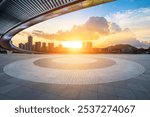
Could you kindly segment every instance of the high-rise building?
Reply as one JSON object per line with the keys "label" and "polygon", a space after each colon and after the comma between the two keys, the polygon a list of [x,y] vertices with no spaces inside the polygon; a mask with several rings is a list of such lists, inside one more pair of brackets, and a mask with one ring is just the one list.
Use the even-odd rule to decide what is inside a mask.
{"label": "high-rise building", "polygon": [[32,51],[33,38],[32,36],[28,36],[28,50]]}
{"label": "high-rise building", "polygon": [[48,43],[48,51],[53,51],[54,49],[54,43]]}
{"label": "high-rise building", "polygon": [[32,51],[35,51],[35,45],[32,45]]}
{"label": "high-rise building", "polygon": [[92,52],[93,47],[92,46],[92,42],[87,42],[86,45],[86,49],[88,52]]}
{"label": "high-rise building", "polygon": [[24,49],[25,49],[24,46],[23,42],[22,44],[21,42],[19,45],[19,48]]}
{"label": "high-rise building", "polygon": [[41,51],[41,42],[35,42],[35,51]]}
{"label": "high-rise building", "polygon": [[87,42],[86,45],[87,49],[92,49],[92,42]]}
{"label": "high-rise building", "polygon": [[28,45],[28,43],[25,43],[25,49],[28,50],[29,50]]}
{"label": "high-rise building", "polygon": [[42,44],[42,51],[45,51],[43,52],[47,51],[46,43],[44,41]]}

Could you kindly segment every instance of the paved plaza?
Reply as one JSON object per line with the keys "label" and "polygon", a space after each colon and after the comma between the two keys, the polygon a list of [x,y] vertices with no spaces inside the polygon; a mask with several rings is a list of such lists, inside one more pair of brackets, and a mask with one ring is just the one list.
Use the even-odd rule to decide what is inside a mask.
{"label": "paved plaza", "polygon": [[114,54],[110,54],[76,55],[63,55],[55,54],[50,55],[18,54],[12,54],[8,55],[4,54],[0,54],[0,99],[29,100],[47,100],[45,99],[52,100],[56,99],[61,100],[79,100],[83,99],[88,100],[141,100],[141,99],[145,100],[150,99],[150,55],[142,55]]}

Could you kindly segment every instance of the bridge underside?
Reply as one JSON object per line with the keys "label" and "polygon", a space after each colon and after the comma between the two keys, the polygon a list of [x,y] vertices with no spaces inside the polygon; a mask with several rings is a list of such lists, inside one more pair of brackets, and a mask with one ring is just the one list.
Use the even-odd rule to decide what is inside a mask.
{"label": "bridge underside", "polygon": [[11,42],[12,37],[19,32],[31,26],[46,20],[65,14],[71,12],[89,7],[90,7],[108,2],[114,1],[112,0],[0,0],[0,46],[8,50],[17,50],[24,51],[26,50],[22,50],[14,46]]}

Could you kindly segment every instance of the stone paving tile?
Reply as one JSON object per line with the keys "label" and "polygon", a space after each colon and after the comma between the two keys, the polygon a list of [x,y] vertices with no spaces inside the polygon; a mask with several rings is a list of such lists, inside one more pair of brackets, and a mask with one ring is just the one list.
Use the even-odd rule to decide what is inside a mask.
{"label": "stone paving tile", "polygon": [[84,88],[82,87],[85,85],[67,85],[67,87],[65,88],[71,89],[75,89],[78,90],[76,89],[80,90]]}
{"label": "stone paving tile", "polygon": [[144,91],[142,91],[132,90],[134,94],[136,97],[135,99],[140,100],[150,100],[150,94]]}
{"label": "stone paving tile", "polygon": [[98,94],[94,92],[90,91],[81,91],[77,99],[82,100],[97,100],[98,98]]}
{"label": "stone paving tile", "polygon": [[50,86],[46,88],[44,87],[39,87],[41,91],[43,91],[49,93],[53,93],[57,95],[62,95],[60,94],[64,92],[63,91],[67,89],[66,85],[51,85],[53,84],[49,85]]}
{"label": "stone paving tile", "polygon": [[136,78],[141,80],[143,80],[141,79],[150,80],[150,74],[143,74],[141,75]]}
{"label": "stone paving tile", "polygon": [[40,83],[34,82],[28,81],[30,82],[27,82],[24,84],[21,85],[32,89],[38,89],[38,88],[40,85]]}
{"label": "stone paving tile", "polygon": [[49,90],[49,89],[51,85],[52,84],[41,83],[33,82],[29,82],[31,83],[24,84],[24,86],[29,88],[38,90],[43,91]]}
{"label": "stone paving tile", "polygon": [[[108,56],[121,58],[134,61],[143,65],[146,69],[145,73],[141,75],[136,78],[128,79],[128,80],[109,83],[97,85],[82,85],[84,86],[76,85],[60,85],[50,84],[38,83],[30,82],[13,78],[3,73],[3,66],[14,61],[35,57],[35,55],[29,56],[31,55],[11,55],[9,58],[7,55],[3,55],[5,56],[0,57],[3,61],[0,62],[0,90],[1,94],[0,95],[0,99],[52,99],[75,99],[77,95],[77,99],[107,99],[105,100],[114,99],[126,100],[139,99],[149,99],[150,101],[150,65],[144,60],[150,60],[150,56],[140,55],[128,55],[130,56],[124,55],[108,55]],[[19,88],[18,85],[23,85]],[[68,94],[73,94],[75,95],[70,95]]]}
{"label": "stone paving tile", "polygon": [[145,82],[141,82],[141,85],[147,89],[148,90],[150,90],[150,82],[146,81]]}
{"label": "stone paving tile", "polygon": [[61,85],[51,84],[41,83],[31,82],[24,85],[24,86],[33,90],[37,90],[43,92],[49,93],[53,93],[57,95],[60,95],[62,92],[63,91],[66,89],[67,89],[67,85]]}
{"label": "stone paving tile", "polygon": [[[150,70],[150,66],[149,65],[146,67],[146,71],[149,71]],[[148,74],[150,74],[149,72]]]}
{"label": "stone paving tile", "polygon": [[10,78],[12,79],[7,79],[8,82],[11,83],[22,85],[24,85],[29,82],[31,81],[28,81],[16,78]]}
{"label": "stone paving tile", "polygon": [[112,82],[107,84],[103,84],[107,86],[108,86],[108,85],[113,87],[120,88],[126,88],[127,86],[128,80],[124,80],[126,81],[122,81]]}
{"label": "stone paving tile", "polygon": [[98,95],[98,100],[117,100],[118,98],[118,96],[112,95],[107,93],[99,92]]}
{"label": "stone paving tile", "polygon": [[12,90],[18,87],[19,87],[19,85],[13,84],[9,84],[7,85],[6,85],[2,87],[0,87],[0,93],[3,94],[7,93],[7,92]]}
{"label": "stone paving tile", "polygon": [[0,80],[5,80],[12,79],[12,77],[7,75],[8,74],[2,73],[0,73]]}
{"label": "stone paving tile", "polygon": [[114,87],[110,86],[100,85],[98,87],[98,94],[104,93],[104,94],[116,96],[115,92]]}
{"label": "stone paving tile", "polygon": [[77,99],[77,97],[78,97],[80,93],[80,89],[73,89],[69,88],[71,89],[66,89],[59,95],[65,97],[68,99]]}
{"label": "stone paving tile", "polygon": [[150,80],[147,78],[143,77],[143,75],[136,77],[136,79],[142,82],[147,81],[145,82],[150,82]]}
{"label": "stone paving tile", "polygon": [[32,88],[30,89],[41,91],[39,92],[52,93],[58,95],[59,95],[63,92],[62,91],[66,89],[68,87],[66,85],[62,85],[50,84],[42,83],[38,83],[30,82],[32,83],[28,83],[25,85],[24,86],[28,88]]}
{"label": "stone paving tile", "polygon": [[150,83],[146,83],[144,84],[143,85],[143,86],[146,90],[147,91],[150,93]]}
{"label": "stone paving tile", "polygon": [[127,88],[137,90],[142,91],[146,91],[147,90],[143,85],[139,84],[135,84],[129,83],[127,86]]}
{"label": "stone paving tile", "polygon": [[149,67],[148,69],[146,69],[144,74],[146,74],[150,75],[150,71],[149,73],[150,69]]}
{"label": "stone paving tile", "polygon": [[61,96],[50,93],[41,93],[40,95],[36,97],[36,100],[55,100],[64,99],[64,97],[59,97]]}
{"label": "stone paving tile", "polygon": [[[83,83],[84,82],[84,79],[87,83],[89,82],[91,84],[91,83],[98,83],[99,80],[100,82],[107,82],[107,79],[109,79],[108,81],[110,80],[111,81],[114,79],[111,77],[111,75],[106,75],[106,77],[108,76],[108,77],[110,77],[110,78],[105,78],[103,77],[101,78],[101,76],[103,76],[103,73],[101,73],[101,75],[99,73],[100,73],[100,70],[99,69],[96,69],[94,70],[95,72],[92,72],[93,70],[90,70],[85,73],[82,71],[78,73],[78,72],[75,72],[73,71],[73,72],[69,72],[70,70],[68,72],[63,72],[60,77],[60,73],[59,73],[59,70],[57,74],[57,69],[55,75],[52,75],[52,77],[55,76],[55,78],[59,78],[59,79],[55,79],[55,80],[53,80],[53,82],[55,82],[55,83],[62,83],[62,82],[65,82],[66,83],[66,81],[70,81],[71,80],[71,82],[75,83],[76,80],[79,84],[80,82]],[[52,81],[48,79],[50,78],[51,74],[53,74],[53,72],[50,71],[51,70],[41,69],[38,67],[37,68],[34,68],[34,65],[29,67],[28,67],[28,65],[26,66],[27,63],[26,62],[23,62],[25,67],[26,66],[26,68],[24,69],[29,70],[29,68],[32,68],[33,67],[33,69],[30,69],[29,73],[31,73],[32,72],[33,74],[28,74],[28,75],[30,75],[31,78],[29,78],[29,76],[28,76],[28,78],[26,76],[27,76],[27,73],[26,72],[24,72],[24,70],[22,71],[20,73],[22,74],[19,75],[18,73],[20,72],[17,73],[17,71],[14,70],[14,72],[12,70],[14,68],[14,66],[16,66],[16,68],[18,68],[18,69],[16,69],[17,70],[20,71],[20,68],[22,66],[22,61],[20,61],[20,62],[18,61],[19,63],[14,64],[14,66],[13,66],[9,69],[9,67],[8,67],[8,73],[10,69],[11,73],[13,72],[14,74],[12,74],[14,77],[18,77],[18,75],[20,76],[22,76],[23,79],[28,79],[29,78],[29,80],[31,80],[34,81],[36,78],[41,78],[41,79],[44,79],[42,81],[46,83],[49,82],[49,83],[52,83]],[[115,77],[116,80],[115,81],[117,80],[118,77],[118,80],[122,79],[123,78],[125,79],[125,78],[128,78],[130,76],[130,73],[133,75],[133,73],[135,73],[134,75],[136,75],[136,73],[135,72],[139,71],[140,72],[139,74],[142,73],[143,69],[142,70],[141,72],[139,71],[139,69],[135,70],[135,72],[132,73],[130,71],[128,71],[128,75],[125,74],[125,77],[124,76],[122,73],[123,77],[120,77],[119,76],[117,77],[117,76]],[[120,59],[116,59],[116,62],[118,60],[118,63],[126,63],[125,66],[127,63],[126,62],[128,61],[126,61],[126,62],[124,61],[124,62],[121,62],[121,60]],[[83,79],[81,77],[79,77],[79,80],[75,79],[74,76],[84,76],[84,78]],[[111,67],[109,73],[113,75],[113,74],[117,74],[118,72],[116,72],[115,73],[114,72],[113,73],[111,72]],[[39,69],[41,72],[36,72],[35,69],[37,69],[38,70],[38,68],[39,68]],[[30,61],[30,63],[28,63],[29,64],[32,65],[32,63],[33,61],[32,60],[29,60]],[[69,76],[67,75],[68,74],[68,72],[70,73],[70,77],[68,78],[66,76]],[[130,65],[131,64],[131,67],[132,67],[132,62],[129,62],[128,65]],[[86,76],[94,76],[93,78],[92,77],[85,78]],[[136,69],[136,68],[140,68],[140,67],[138,67],[138,64],[137,67],[134,67]],[[104,74],[106,73],[107,74],[107,71],[105,72],[104,71],[101,71],[104,72]],[[35,76],[35,74],[38,75],[38,77]],[[75,80],[73,80],[71,78],[74,78]],[[16,65],[19,65],[18,67]],[[120,70],[120,67],[118,71]],[[20,65],[18,64],[21,63]],[[89,57],[91,57],[90,55]],[[95,78],[97,78],[96,80]],[[99,78],[101,78],[101,80]],[[45,77],[45,78],[42,78]],[[120,60],[120,62],[119,61]],[[32,70],[34,70],[32,71]],[[41,73],[42,72],[42,74]],[[23,74],[24,73],[24,75]],[[38,73],[40,73],[38,74]],[[72,77],[70,78],[70,77]],[[67,79],[65,80],[65,79]],[[68,79],[70,79],[68,80]],[[82,79],[80,80],[80,79]],[[88,79],[90,79],[88,80]],[[59,81],[57,82],[57,81]],[[38,59],[38,58],[37,59]],[[122,60],[123,61],[123,60]],[[67,61],[68,62],[68,61]],[[128,66],[129,67],[129,66]],[[114,69],[115,69],[115,68]],[[7,71],[7,70],[6,70]],[[53,70],[52,70],[53,71]],[[85,71],[85,70],[84,70]],[[96,71],[95,70],[96,70]],[[81,73],[81,74],[80,74]],[[92,74],[93,73],[93,74]],[[58,75],[57,75],[58,74]],[[104,75],[105,76],[105,75]],[[41,76],[41,77],[40,77]],[[57,77],[56,76],[57,76]],[[63,77],[64,76],[64,77]],[[96,77],[97,76],[97,77]],[[33,78],[32,78],[33,77]],[[36,78],[35,78],[36,77]],[[38,80],[38,79],[37,79]],[[56,82],[55,81],[56,81]],[[61,81],[62,81],[62,82]],[[94,82],[95,81],[95,82]]]}
{"label": "stone paving tile", "polygon": [[123,97],[118,97],[118,100],[135,100],[135,98]]}
{"label": "stone paving tile", "polygon": [[145,82],[145,81],[135,78],[132,78],[127,80],[127,84],[131,83],[132,84],[141,84]]}
{"label": "stone paving tile", "polygon": [[14,98],[0,94],[0,100],[13,100]]}
{"label": "stone paving tile", "polygon": [[134,93],[133,94],[132,90],[121,88],[115,88],[115,92],[118,97],[125,97],[133,99],[136,99],[136,97]]}
{"label": "stone paving tile", "polygon": [[18,87],[4,94],[11,97],[15,97],[13,98],[18,99],[26,100],[27,99],[28,100],[37,99],[35,98],[41,94],[41,92],[34,90],[33,90],[29,88],[24,87],[20,86],[22,87]]}
{"label": "stone paving tile", "polygon": [[2,82],[6,82],[5,81],[4,79],[0,79],[0,83]]}
{"label": "stone paving tile", "polygon": [[0,88],[8,85],[9,84],[11,84],[5,80],[2,80],[0,83]]}
{"label": "stone paving tile", "polygon": [[82,90],[92,91],[93,92],[97,92],[98,90],[98,84],[93,84],[89,85],[82,85]]}

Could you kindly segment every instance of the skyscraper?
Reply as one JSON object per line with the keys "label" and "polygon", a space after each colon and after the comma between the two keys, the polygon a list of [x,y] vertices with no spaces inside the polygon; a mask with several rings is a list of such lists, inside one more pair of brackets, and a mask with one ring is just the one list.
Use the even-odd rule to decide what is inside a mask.
{"label": "skyscraper", "polygon": [[54,43],[48,43],[48,51],[53,51],[54,49]]}
{"label": "skyscraper", "polygon": [[41,42],[36,42],[35,45],[35,51],[41,51]]}
{"label": "skyscraper", "polygon": [[92,42],[87,42],[86,45],[87,49],[92,49]]}
{"label": "skyscraper", "polygon": [[19,48],[24,49],[25,49],[24,45],[25,44],[21,43],[19,44]]}
{"label": "skyscraper", "polygon": [[93,51],[93,47],[92,42],[87,42],[86,45],[86,51],[91,52]]}
{"label": "skyscraper", "polygon": [[29,44],[27,43],[25,43],[25,49],[28,50],[29,50]]}
{"label": "skyscraper", "polygon": [[42,44],[42,51],[45,51],[43,52],[47,51],[46,43],[44,41]]}
{"label": "skyscraper", "polygon": [[28,36],[28,50],[32,51],[33,38],[32,36]]}

